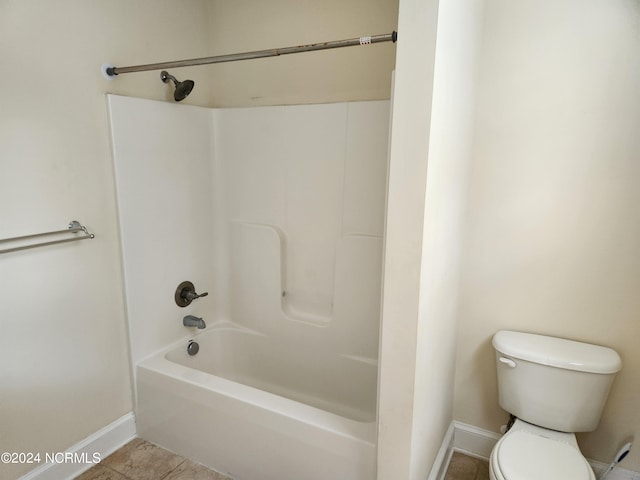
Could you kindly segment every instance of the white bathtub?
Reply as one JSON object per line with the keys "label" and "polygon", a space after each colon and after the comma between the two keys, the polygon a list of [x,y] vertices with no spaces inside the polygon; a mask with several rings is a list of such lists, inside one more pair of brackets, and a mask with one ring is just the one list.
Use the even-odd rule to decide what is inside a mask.
{"label": "white bathtub", "polygon": [[288,346],[283,342],[230,323],[213,326],[193,339],[201,346],[198,355],[188,356],[186,342],[141,361],[137,366],[137,400],[136,417],[138,433],[142,437],[238,480],[373,480],[375,476],[375,412],[377,367],[375,362],[362,358],[317,351],[312,344]]}

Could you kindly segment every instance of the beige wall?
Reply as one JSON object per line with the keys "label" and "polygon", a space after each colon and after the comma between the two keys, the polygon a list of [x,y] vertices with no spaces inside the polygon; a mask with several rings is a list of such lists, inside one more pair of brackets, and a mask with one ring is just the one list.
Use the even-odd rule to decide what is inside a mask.
{"label": "beige wall", "polygon": [[[419,321],[418,312],[420,296],[420,265],[423,241],[424,205],[434,68],[438,0],[426,0],[419,3],[402,0],[399,9],[399,31],[403,32],[403,40],[398,43],[395,79],[392,103],[392,120],[383,270],[382,315],[380,343],[379,374],[377,480],[410,479],[412,466],[411,438],[413,424],[417,350],[416,339]],[[428,456],[435,456],[432,449],[423,453]]]}
{"label": "beige wall", "polygon": [[[496,432],[508,415],[498,407],[491,336],[499,329],[532,331],[611,346],[620,353],[625,367],[616,381],[598,431],[578,437],[587,457],[608,462],[627,435],[640,436],[640,381],[640,355],[638,347],[640,328],[640,138],[637,131],[640,124],[640,2],[629,0],[541,0],[530,1],[488,0],[483,43],[475,151],[466,241],[456,377],[455,419]],[[633,451],[622,467],[640,472],[640,450]]]}
{"label": "beige wall", "polygon": [[400,29],[403,41],[399,43],[394,95],[384,280],[379,417],[378,479],[426,479],[429,475],[452,418],[456,336],[456,320],[459,290],[459,264],[465,201],[472,149],[476,67],[483,5],[482,1],[444,1],[400,2]]}
{"label": "beige wall", "polygon": [[[213,106],[241,106],[333,102],[382,99],[389,99],[391,84],[391,74],[395,60],[395,44],[388,43],[290,55],[275,58],[259,59],[201,67],[211,85]],[[210,0],[210,55],[219,55],[292,46],[388,33],[397,30],[398,0],[295,0],[235,0]]]}
{"label": "beige wall", "polygon": [[438,15],[438,30],[426,189],[420,288],[420,320],[417,337],[415,413],[412,435],[412,478],[423,479],[432,466],[434,458],[452,418],[453,405],[457,320],[460,290],[461,249],[464,236],[464,217],[473,150],[477,68],[484,6],[484,0],[450,0],[440,3]]}

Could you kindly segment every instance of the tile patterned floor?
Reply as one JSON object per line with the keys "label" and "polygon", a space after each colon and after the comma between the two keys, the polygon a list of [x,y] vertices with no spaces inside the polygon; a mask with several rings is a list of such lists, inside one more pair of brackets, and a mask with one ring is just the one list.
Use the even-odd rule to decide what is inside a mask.
{"label": "tile patterned floor", "polygon": [[144,440],[136,438],[103,460],[97,465],[76,478],[76,480],[232,480],[227,477]]}
{"label": "tile patterned floor", "polygon": [[445,480],[489,480],[489,467],[488,462],[478,459],[456,452],[454,452],[451,458],[446,475]]}
{"label": "tile patterned floor", "polygon": [[[144,440],[137,438],[107,457],[100,463],[76,478],[76,480],[233,480],[227,477]],[[489,471],[487,462],[454,452],[447,470],[445,480],[489,480]]]}

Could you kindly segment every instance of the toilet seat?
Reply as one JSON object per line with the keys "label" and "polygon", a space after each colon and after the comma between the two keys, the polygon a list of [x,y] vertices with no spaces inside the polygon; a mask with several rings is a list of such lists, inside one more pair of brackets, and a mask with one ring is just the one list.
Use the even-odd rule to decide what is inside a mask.
{"label": "toilet seat", "polygon": [[508,432],[496,445],[491,456],[491,468],[496,480],[595,480],[595,476],[587,461],[576,447],[560,440],[523,430]]}

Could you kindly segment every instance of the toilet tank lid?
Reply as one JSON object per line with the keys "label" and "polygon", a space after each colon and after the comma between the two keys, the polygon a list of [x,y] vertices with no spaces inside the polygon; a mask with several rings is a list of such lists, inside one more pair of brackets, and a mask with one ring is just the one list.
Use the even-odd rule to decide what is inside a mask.
{"label": "toilet tank lid", "polygon": [[498,352],[514,358],[563,369],[602,374],[612,374],[618,372],[622,367],[621,359],[617,352],[611,348],[559,338],[535,334],[511,331],[498,331],[493,338],[493,346]]}

